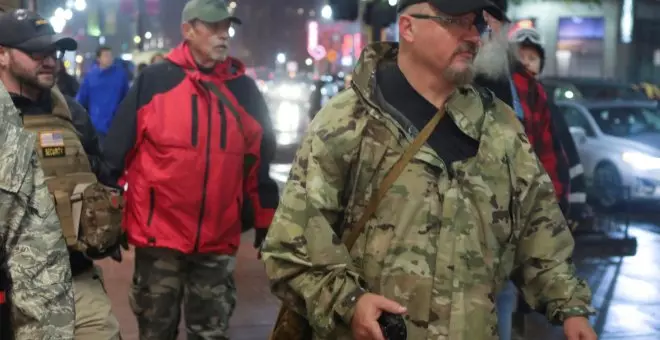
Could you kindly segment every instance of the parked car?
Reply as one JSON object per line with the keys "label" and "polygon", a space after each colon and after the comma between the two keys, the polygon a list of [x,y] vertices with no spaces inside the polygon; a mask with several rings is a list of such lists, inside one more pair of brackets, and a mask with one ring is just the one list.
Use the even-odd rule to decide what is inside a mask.
{"label": "parked car", "polygon": [[582,162],[590,198],[604,207],[613,207],[625,201],[641,201],[660,202],[660,115],[657,102],[651,101],[598,101],[567,100],[556,102],[559,112],[564,115]]}
{"label": "parked car", "polygon": [[634,100],[645,100],[649,98],[642,92],[637,90],[633,84],[612,80],[608,80],[597,78],[548,77],[540,79],[549,97],[555,100],[613,100],[617,99]]}

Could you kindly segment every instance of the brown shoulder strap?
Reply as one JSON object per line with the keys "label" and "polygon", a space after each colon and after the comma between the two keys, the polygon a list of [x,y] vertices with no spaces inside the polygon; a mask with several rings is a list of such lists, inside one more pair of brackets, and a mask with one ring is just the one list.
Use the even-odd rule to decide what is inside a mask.
{"label": "brown shoulder strap", "polygon": [[371,196],[369,203],[361,217],[357,223],[350,231],[344,242],[348,249],[350,250],[366,225],[367,222],[375,212],[380,202],[386,193],[402,172],[410,161],[428,139],[435,128],[445,113],[444,108],[434,115],[430,121],[425,126],[404,153],[387,174],[381,183],[379,188],[376,194]]}

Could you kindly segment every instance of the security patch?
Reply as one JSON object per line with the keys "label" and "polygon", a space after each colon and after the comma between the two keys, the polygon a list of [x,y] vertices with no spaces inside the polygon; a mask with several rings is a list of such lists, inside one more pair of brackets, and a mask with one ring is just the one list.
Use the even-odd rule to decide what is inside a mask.
{"label": "security patch", "polygon": [[60,131],[50,131],[46,132],[39,132],[39,144],[43,154],[43,158],[58,157],[64,157],[66,154],[66,152],[63,133]]}

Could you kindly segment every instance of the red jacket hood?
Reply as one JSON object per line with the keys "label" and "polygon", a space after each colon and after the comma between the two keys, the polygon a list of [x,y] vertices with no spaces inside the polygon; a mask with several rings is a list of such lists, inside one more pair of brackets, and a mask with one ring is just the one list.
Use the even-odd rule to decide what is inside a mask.
{"label": "red jacket hood", "polygon": [[[187,43],[183,42],[169,52],[166,57],[170,61],[186,70],[190,74],[194,76],[196,75],[200,77],[202,76],[199,71],[199,68],[194,60],[194,59]],[[232,80],[245,74],[245,65],[237,59],[228,56],[225,61],[216,63],[216,65],[212,71],[211,76],[222,81]]]}

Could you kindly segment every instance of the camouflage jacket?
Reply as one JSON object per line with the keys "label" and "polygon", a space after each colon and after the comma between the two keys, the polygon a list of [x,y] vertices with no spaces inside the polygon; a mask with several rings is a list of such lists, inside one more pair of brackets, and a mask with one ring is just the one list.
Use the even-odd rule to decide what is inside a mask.
{"label": "camouflage jacket", "polygon": [[0,248],[4,261],[0,267],[8,276],[11,283],[10,298],[12,308],[11,321],[15,340],[73,339],[74,316],[74,302],[68,253],[53,202],[44,181],[44,176],[37,159],[35,148],[36,136],[22,129],[19,115],[4,87],[0,85],[0,231]]}
{"label": "camouflage jacket", "polygon": [[530,306],[545,313],[551,321],[558,323],[568,316],[591,314],[590,291],[587,285],[576,277],[571,258],[574,242],[557,203],[550,178],[543,170],[520,125],[502,102],[494,99],[485,107],[476,88],[468,87],[457,90],[446,102],[446,113],[465,134],[481,142],[476,157],[451,164],[451,172],[431,148],[424,146],[389,190],[351,250],[347,250],[338,236],[357,222],[384,177],[414,139],[416,133],[399,114],[383,109],[373,75],[377,63],[396,60],[396,45],[383,43],[367,47],[354,71],[352,87],[332,99],[315,118],[297,154],[278,209],[262,250],[273,293],[309,320],[318,339],[350,339],[350,322],[360,288],[383,295],[407,307],[408,339],[497,340],[494,297],[512,274]]}

